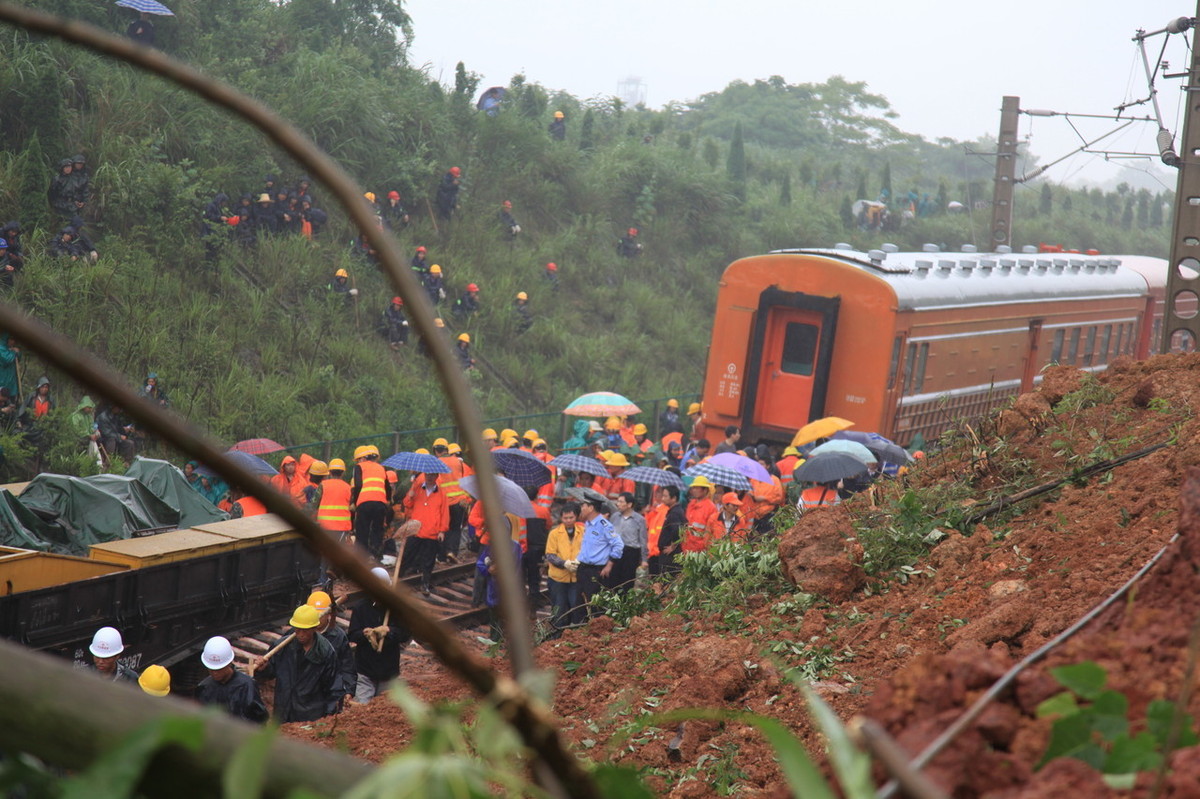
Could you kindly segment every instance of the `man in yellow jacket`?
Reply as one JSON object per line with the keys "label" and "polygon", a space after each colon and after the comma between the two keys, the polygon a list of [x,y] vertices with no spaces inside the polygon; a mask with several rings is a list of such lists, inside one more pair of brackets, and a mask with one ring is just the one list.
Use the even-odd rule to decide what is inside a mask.
{"label": "man in yellow jacket", "polygon": [[547,539],[545,558],[548,565],[548,587],[552,609],[551,613],[552,637],[557,639],[565,627],[581,624],[584,620],[583,609],[579,601],[577,577],[578,559],[583,541],[583,525],[577,521],[580,509],[578,503],[568,502],[561,509],[560,524],[551,530]]}

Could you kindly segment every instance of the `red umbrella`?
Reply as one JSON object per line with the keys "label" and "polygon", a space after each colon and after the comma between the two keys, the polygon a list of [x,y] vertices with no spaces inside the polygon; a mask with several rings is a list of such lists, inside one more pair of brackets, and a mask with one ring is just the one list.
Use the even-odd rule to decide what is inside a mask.
{"label": "red umbrella", "polygon": [[264,438],[255,438],[238,442],[230,448],[230,451],[238,451],[256,455],[260,455],[285,450],[284,446],[270,439]]}

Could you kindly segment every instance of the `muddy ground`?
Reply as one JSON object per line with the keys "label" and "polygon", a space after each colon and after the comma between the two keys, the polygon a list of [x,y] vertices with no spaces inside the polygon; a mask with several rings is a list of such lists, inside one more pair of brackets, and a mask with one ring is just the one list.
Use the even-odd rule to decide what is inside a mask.
{"label": "muddy ground", "polygon": [[[1159,563],[1122,599],[1028,670],[924,771],[938,786],[954,797],[1149,796],[1155,774],[1143,772],[1133,793],[1111,791],[1093,770],[1076,760],[1060,759],[1037,771],[1050,735],[1051,720],[1036,718],[1036,705],[1060,690],[1048,669],[1091,659],[1107,669],[1109,686],[1126,694],[1135,732],[1150,700],[1187,698],[1189,712],[1200,717],[1200,702],[1187,675],[1188,641],[1200,605],[1200,450],[1200,354],[1135,362],[1123,359],[1093,381],[1068,368],[1049,369],[1039,390],[931,457],[874,498],[879,505],[911,487],[928,503],[947,496],[946,487],[970,486],[971,497],[956,497],[958,519],[1000,496],[1076,474],[1076,480],[960,531],[942,527],[945,537],[911,568],[868,576],[850,519],[871,517],[870,497],[863,495],[837,509],[810,514],[784,535],[778,547],[788,572],[822,600],[808,608],[779,596],[750,596],[740,617],[653,612],[620,629],[606,617],[537,648],[538,663],[558,674],[554,702],[567,736],[582,754],[645,768],[647,782],[662,796],[788,796],[772,751],[756,731],[737,723],[687,722],[673,762],[668,747],[678,730],[650,730],[622,739],[619,734],[642,713],[690,707],[749,709],[784,721],[820,757],[822,749],[799,694],[781,670],[800,667],[843,720],[862,714],[878,721],[909,753],[919,752],[1004,673],[1116,591],[1180,532]],[[382,698],[315,725],[289,725],[288,733],[344,748],[367,760],[378,761],[405,745],[412,729],[397,707]],[[1175,751],[1158,796],[1200,796],[1200,746]],[[465,698],[461,683],[435,666],[406,676],[414,693],[431,700]],[[1083,477],[1084,466],[1166,442],[1170,444],[1122,465]]]}

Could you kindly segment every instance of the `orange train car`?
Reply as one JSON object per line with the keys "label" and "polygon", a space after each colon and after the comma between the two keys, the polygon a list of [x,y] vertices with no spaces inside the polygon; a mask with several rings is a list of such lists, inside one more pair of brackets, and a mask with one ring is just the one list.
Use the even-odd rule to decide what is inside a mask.
{"label": "orange train car", "polygon": [[846,249],[784,250],[734,261],[722,275],[703,391],[704,421],[712,431],[734,423],[743,429],[743,441],[789,441],[796,428],[830,414],[853,420],[860,431],[876,431],[905,445],[918,434],[932,439],[958,419],[982,415],[1035,386],[1042,369],[1053,362],[1099,371],[1120,354],[1144,358],[1154,350],[1167,274],[1166,260],[1137,256],[1123,257],[1056,253],[898,252],[892,249],[863,252]]}

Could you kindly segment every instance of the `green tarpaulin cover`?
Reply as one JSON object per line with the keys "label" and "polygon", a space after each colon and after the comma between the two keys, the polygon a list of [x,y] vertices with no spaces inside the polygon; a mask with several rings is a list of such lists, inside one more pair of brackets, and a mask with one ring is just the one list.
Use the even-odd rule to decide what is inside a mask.
{"label": "green tarpaulin cover", "polygon": [[187,528],[228,519],[229,515],[218,508],[191,486],[178,468],[164,460],[145,458],[138,456],[126,473],[126,477],[135,478],[148,487],[152,493],[180,513],[179,528]]}

